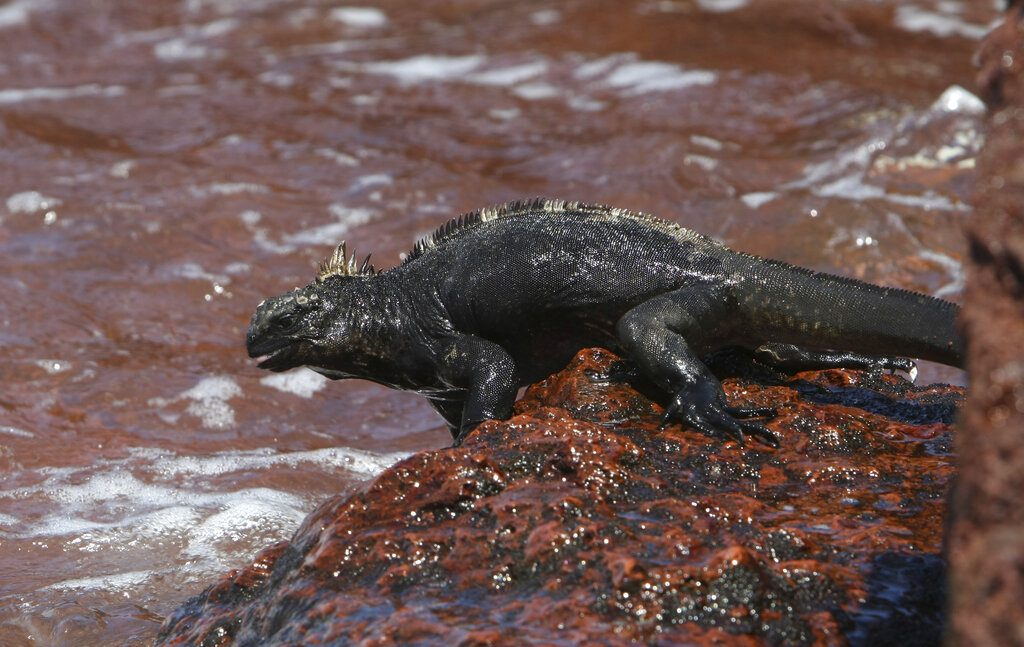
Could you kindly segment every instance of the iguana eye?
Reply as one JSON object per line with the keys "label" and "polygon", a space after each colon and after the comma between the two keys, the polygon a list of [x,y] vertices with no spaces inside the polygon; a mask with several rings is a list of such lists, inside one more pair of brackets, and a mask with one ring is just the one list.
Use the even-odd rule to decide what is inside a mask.
{"label": "iguana eye", "polygon": [[275,317],[274,323],[275,327],[284,330],[292,327],[296,323],[297,319],[296,315],[292,313],[284,313]]}

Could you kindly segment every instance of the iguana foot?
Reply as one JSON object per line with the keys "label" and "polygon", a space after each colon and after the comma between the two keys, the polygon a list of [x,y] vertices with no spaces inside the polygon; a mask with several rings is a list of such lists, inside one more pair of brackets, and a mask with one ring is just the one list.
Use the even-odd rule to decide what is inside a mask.
{"label": "iguana foot", "polygon": [[888,370],[891,375],[897,372],[905,373],[908,380],[912,383],[916,382],[918,372],[916,362],[910,359],[901,357],[895,357],[891,358],[882,358],[869,370],[873,372],[876,371]]}
{"label": "iguana foot", "polygon": [[643,377],[642,374],[636,364],[627,360],[617,360],[610,365],[605,371],[590,373],[588,375],[591,381],[597,383],[630,383]]}
{"label": "iguana foot", "polygon": [[694,429],[709,436],[725,436],[738,442],[740,446],[745,446],[745,438],[747,434],[774,448],[778,447],[778,437],[760,424],[746,421],[747,418],[764,417],[770,418],[777,415],[777,411],[770,407],[732,407],[727,404],[722,393],[714,394],[712,388],[696,386],[681,389],[674,397],[666,408],[659,428],[663,429],[675,420],[682,422]]}
{"label": "iguana foot", "polygon": [[802,371],[841,368],[866,370],[872,373],[880,373],[884,370],[905,372],[912,383],[917,377],[916,363],[905,357],[885,357],[871,356],[848,351],[814,350],[802,348],[791,344],[775,343],[766,343],[752,350],[753,356],[759,361],[777,370],[788,373],[794,373]]}

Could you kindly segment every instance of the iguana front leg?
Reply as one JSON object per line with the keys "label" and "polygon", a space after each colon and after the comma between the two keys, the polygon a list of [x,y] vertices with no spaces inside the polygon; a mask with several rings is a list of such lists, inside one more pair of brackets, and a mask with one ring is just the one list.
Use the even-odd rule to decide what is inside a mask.
{"label": "iguana front leg", "polygon": [[450,386],[465,390],[466,394],[457,434],[453,428],[453,445],[458,446],[464,439],[480,422],[490,419],[506,419],[510,416],[519,384],[515,361],[501,346],[481,338],[470,335],[460,335],[450,342],[443,352],[440,363],[440,374],[443,381]]}
{"label": "iguana front leg", "polygon": [[736,408],[728,405],[720,383],[699,358],[693,349],[705,352],[714,349],[713,345],[729,339],[721,332],[742,316],[726,286],[713,286],[703,284],[683,288],[646,301],[626,313],[616,325],[619,339],[632,358],[646,375],[673,396],[665,412],[662,427],[675,418],[708,435],[725,434],[743,443],[745,433],[753,435],[771,446],[778,446],[776,436],[757,423],[747,422],[744,418],[770,416],[776,414],[772,408]]}

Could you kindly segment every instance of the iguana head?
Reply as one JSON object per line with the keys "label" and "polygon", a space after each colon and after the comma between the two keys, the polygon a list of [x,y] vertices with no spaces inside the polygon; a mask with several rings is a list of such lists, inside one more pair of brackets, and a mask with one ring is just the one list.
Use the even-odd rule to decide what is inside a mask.
{"label": "iguana head", "polygon": [[317,278],[308,285],[265,300],[259,304],[251,319],[246,341],[249,356],[258,359],[258,367],[278,372],[305,365],[335,377],[356,375],[362,361],[360,349],[366,345],[367,323],[366,284],[378,274],[369,263],[369,256],[361,265],[346,257],[343,243],[326,262],[322,263]]}

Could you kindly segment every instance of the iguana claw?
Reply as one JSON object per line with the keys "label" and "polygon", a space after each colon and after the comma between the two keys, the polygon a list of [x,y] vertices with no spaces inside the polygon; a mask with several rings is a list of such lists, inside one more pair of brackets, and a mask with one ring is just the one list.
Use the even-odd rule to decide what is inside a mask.
{"label": "iguana claw", "polygon": [[715,437],[725,436],[736,441],[741,446],[745,446],[745,437],[747,433],[775,449],[779,446],[778,437],[760,424],[746,421],[747,418],[777,416],[777,411],[770,407],[732,407],[725,403],[724,394],[715,395],[709,400],[701,387],[693,387],[680,390],[666,408],[658,429],[663,429],[673,422],[677,420],[704,434]]}

